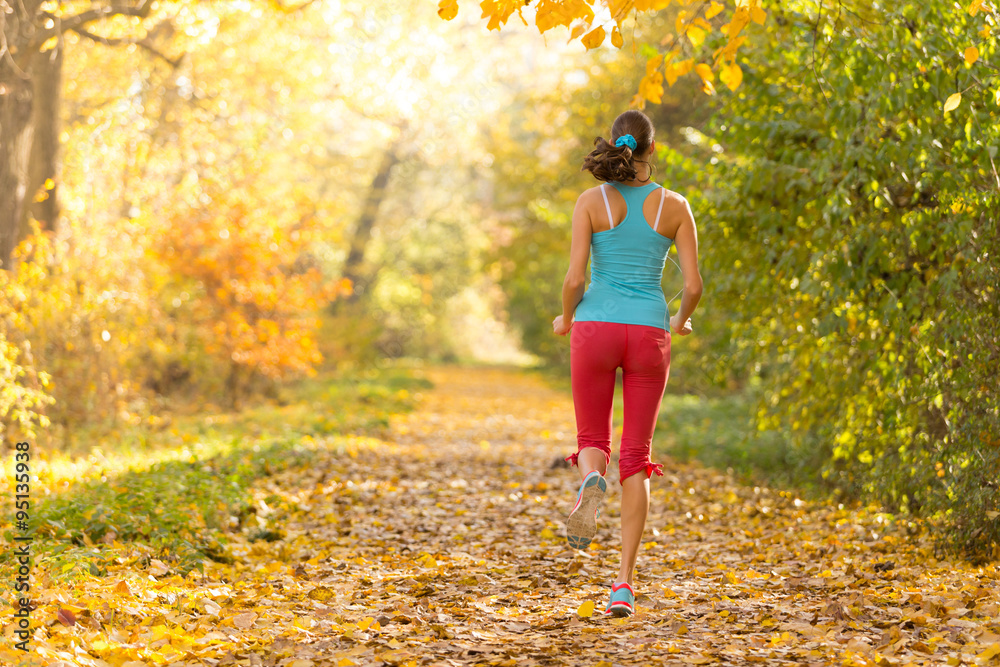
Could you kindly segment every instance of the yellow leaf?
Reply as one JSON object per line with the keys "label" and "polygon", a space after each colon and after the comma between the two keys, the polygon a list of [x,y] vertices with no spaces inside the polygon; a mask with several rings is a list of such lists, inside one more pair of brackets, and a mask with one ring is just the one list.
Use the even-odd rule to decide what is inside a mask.
{"label": "yellow leaf", "polygon": [[646,65],[646,74],[651,75],[658,70],[663,59],[663,54],[658,54],[648,59]]}
{"label": "yellow leaf", "polygon": [[611,38],[613,46],[620,49],[623,45],[623,38],[618,28],[618,27],[613,28]]}
{"label": "yellow leaf", "polygon": [[714,81],[714,74],[710,66],[703,63],[699,63],[695,68],[696,73],[701,77],[703,81]]}
{"label": "yellow leaf", "polygon": [[687,35],[692,44],[695,48],[699,48],[704,41],[706,34],[704,30],[696,26],[692,25],[687,29]]}
{"label": "yellow leaf", "polygon": [[984,0],[972,0],[971,4],[968,6],[967,10],[970,15],[975,16],[979,12],[982,7]]}
{"label": "yellow leaf", "polygon": [[705,12],[705,18],[710,19],[722,12],[724,8],[720,3],[715,0],[712,0],[711,4]]}
{"label": "yellow leaf", "polygon": [[946,101],[944,105],[944,112],[947,113],[953,110],[958,107],[960,103],[963,95],[959,92],[951,95]]}
{"label": "yellow leaf", "polygon": [[668,85],[672,87],[678,78],[676,67],[672,64],[668,64],[666,68],[665,74]]}
{"label": "yellow leaf", "polygon": [[735,91],[741,84],[743,76],[741,67],[737,64],[734,63],[723,67],[720,71],[720,80],[728,86],[730,90]]}
{"label": "yellow leaf", "polygon": [[663,91],[662,84],[663,74],[655,70],[652,74],[647,74],[640,82],[639,93],[644,99],[657,104],[661,102]]}
{"label": "yellow leaf", "polygon": [[683,61],[676,63],[676,69],[678,77],[683,76],[690,72],[693,67],[694,63],[693,59],[688,59]]}
{"label": "yellow leaf", "polygon": [[306,616],[297,618],[291,623],[295,627],[304,630],[311,630],[317,623],[313,618]]}
{"label": "yellow leaf", "polygon": [[484,0],[480,5],[483,11],[481,18],[485,18],[489,17],[489,21],[487,25],[487,30],[500,30],[501,26],[505,24],[514,11],[519,11],[520,3],[511,2],[508,0]]}
{"label": "yellow leaf", "polygon": [[357,623],[358,629],[363,631],[368,629],[370,625],[371,626],[375,619],[372,617],[368,617]]}
{"label": "yellow leaf", "polygon": [[716,91],[714,86],[711,81],[703,80],[702,90],[705,94],[710,95],[714,95]]}
{"label": "yellow leaf", "polygon": [[766,19],[766,12],[762,8],[758,7],[753,7],[750,11],[751,19],[756,23],[763,25]]}
{"label": "yellow leaf", "polygon": [[1000,654],[1000,644],[994,643],[977,656],[977,661],[981,664],[991,659]]}
{"label": "yellow leaf", "polygon": [[751,20],[751,13],[746,7],[740,7],[735,12],[732,19],[728,25],[728,30],[724,31],[731,39],[735,39],[743,29]]}
{"label": "yellow leaf", "polygon": [[967,64],[971,65],[975,63],[979,58],[979,49],[975,46],[970,46],[965,50],[964,55],[965,60]]}
{"label": "yellow leaf", "polygon": [[286,667],[313,667],[315,663],[311,660],[307,659],[296,659],[286,665]]}
{"label": "yellow leaf", "polygon": [[588,50],[599,47],[604,42],[606,35],[606,30],[601,26],[599,26],[590,32],[582,38],[582,42]]}
{"label": "yellow leaf", "polygon": [[592,600],[587,600],[581,604],[577,610],[578,615],[583,618],[588,618],[592,616],[594,612],[595,605]]}
{"label": "yellow leaf", "polygon": [[445,20],[452,20],[457,16],[458,10],[458,5],[457,0],[440,0],[438,12],[440,17]]}
{"label": "yellow leaf", "polygon": [[687,10],[682,10],[678,12],[675,22],[675,32],[680,35],[684,34],[685,30],[685,23],[688,12]]}

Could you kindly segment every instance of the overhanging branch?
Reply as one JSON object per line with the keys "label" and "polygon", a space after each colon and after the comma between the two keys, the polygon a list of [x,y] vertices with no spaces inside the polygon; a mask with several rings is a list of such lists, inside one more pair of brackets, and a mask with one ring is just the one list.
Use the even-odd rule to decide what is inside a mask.
{"label": "overhanging branch", "polygon": [[134,44],[139,46],[168,63],[175,69],[180,66],[184,56],[173,59],[168,56],[151,44],[147,37],[141,38],[109,38],[94,34],[88,31],[83,27],[71,29],[76,33],[93,41],[109,46],[117,46]]}
{"label": "overhanging branch", "polygon": [[29,49],[37,49],[49,39],[67,31],[77,31],[87,24],[113,16],[131,16],[141,18],[148,18],[152,5],[152,0],[143,0],[140,4],[135,6],[123,5],[114,5],[96,8],[69,17],[61,17],[48,12],[43,12],[43,16],[52,21],[52,26],[39,31],[29,45]]}

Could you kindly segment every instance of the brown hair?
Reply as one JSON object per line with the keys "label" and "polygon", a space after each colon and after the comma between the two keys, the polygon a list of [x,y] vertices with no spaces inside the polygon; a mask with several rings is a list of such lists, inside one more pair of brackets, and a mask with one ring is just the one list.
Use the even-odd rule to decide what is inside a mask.
{"label": "brown hair", "polygon": [[[636,155],[641,155],[648,151],[654,137],[654,128],[649,118],[641,111],[633,109],[626,111],[618,116],[612,126],[610,142],[601,137],[597,137],[594,142],[595,148],[584,160],[582,170],[589,170],[597,180],[608,182],[622,182],[637,179]],[[632,135],[636,142],[636,147],[633,151],[628,145],[614,146],[616,140],[626,134]],[[650,165],[649,179],[652,177],[652,165]]]}

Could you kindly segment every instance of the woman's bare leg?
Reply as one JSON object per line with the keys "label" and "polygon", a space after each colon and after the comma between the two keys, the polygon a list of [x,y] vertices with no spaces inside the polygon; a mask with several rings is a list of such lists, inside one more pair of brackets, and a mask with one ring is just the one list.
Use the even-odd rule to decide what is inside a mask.
{"label": "woman's bare leg", "polygon": [[585,478],[592,471],[597,470],[602,476],[606,474],[607,463],[605,453],[601,450],[594,447],[586,447],[579,452],[577,463],[582,478]]}
{"label": "woman's bare leg", "polygon": [[622,483],[622,498],[621,521],[622,546],[620,572],[614,584],[627,583],[634,588],[633,579],[638,550],[640,545],[649,508],[650,490],[648,477],[641,472],[632,475]]}

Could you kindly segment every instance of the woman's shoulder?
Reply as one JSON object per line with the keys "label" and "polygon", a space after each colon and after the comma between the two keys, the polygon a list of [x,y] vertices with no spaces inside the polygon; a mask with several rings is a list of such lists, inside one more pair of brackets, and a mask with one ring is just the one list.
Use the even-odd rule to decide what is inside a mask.
{"label": "woman's shoulder", "polygon": [[679,209],[689,210],[690,206],[688,200],[681,194],[662,186],[665,192],[664,195],[664,206]]}
{"label": "woman's shoulder", "polygon": [[584,198],[601,197],[601,191],[602,187],[607,186],[611,187],[611,183],[602,182],[589,188],[585,190],[580,194],[580,199]]}

